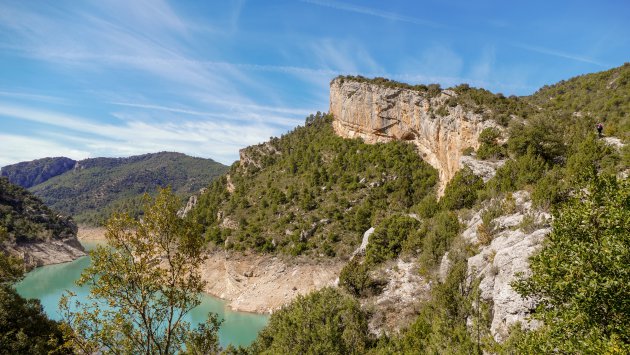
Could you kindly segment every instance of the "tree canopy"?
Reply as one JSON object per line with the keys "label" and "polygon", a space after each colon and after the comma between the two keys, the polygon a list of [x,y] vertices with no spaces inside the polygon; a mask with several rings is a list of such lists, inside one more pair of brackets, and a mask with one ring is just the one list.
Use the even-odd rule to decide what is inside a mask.
{"label": "tree canopy", "polygon": [[127,214],[116,214],[108,221],[106,236],[108,245],[99,247],[91,252],[92,264],[83,273],[77,284],[90,286],[90,303],[72,302],[72,295],[67,295],[61,302],[64,318],[72,330],[72,343],[76,350],[87,353],[98,351],[115,354],[124,353],[169,354],[182,351],[185,345],[194,353],[213,353],[219,350],[216,334],[219,322],[215,315],[210,315],[207,323],[192,331],[183,317],[200,303],[200,294],[204,288],[198,269],[204,259],[202,244],[203,240],[195,222],[179,218],[176,214],[180,206],[179,199],[168,189],[161,189],[155,199],[146,196],[145,212],[143,220],[135,220]]}

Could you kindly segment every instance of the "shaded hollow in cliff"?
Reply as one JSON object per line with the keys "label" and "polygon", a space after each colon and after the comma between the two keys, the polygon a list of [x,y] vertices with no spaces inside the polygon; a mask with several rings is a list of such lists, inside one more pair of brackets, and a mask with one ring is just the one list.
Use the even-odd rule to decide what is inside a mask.
{"label": "shaded hollow in cliff", "polygon": [[458,96],[454,90],[418,90],[405,86],[388,85],[384,82],[354,79],[346,77],[338,77],[330,83],[330,112],[334,117],[333,127],[337,134],[346,138],[362,138],[365,142],[370,144],[395,140],[404,140],[415,143],[422,158],[438,170],[440,179],[438,194],[442,195],[446,184],[460,168],[460,159],[464,150],[470,147],[478,149],[478,137],[483,129],[495,125],[492,121],[484,119],[482,115],[459,105],[448,105],[448,99]]}

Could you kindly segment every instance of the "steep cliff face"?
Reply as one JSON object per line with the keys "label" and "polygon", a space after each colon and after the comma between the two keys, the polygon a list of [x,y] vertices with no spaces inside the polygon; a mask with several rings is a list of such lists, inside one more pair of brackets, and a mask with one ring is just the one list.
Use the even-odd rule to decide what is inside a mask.
{"label": "steep cliff face", "polygon": [[432,98],[428,93],[401,87],[381,85],[374,83],[349,79],[340,77],[332,81],[330,87],[330,112],[335,118],[333,124],[336,134],[346,138],[362,138],[367,144],[396,140],[406,140],[415,144],[424,160],[439,170],[440,182],[437,192],[441,195],[447,182],[451,179],[459,168],[462,151],[470,147],[478,149],[478,137],[483,129],[494,125],[490,120],[486,121],[481,115],[466,109],[460,105],[449,105],[448,99],[458,94],[451,90],[444,90]]}

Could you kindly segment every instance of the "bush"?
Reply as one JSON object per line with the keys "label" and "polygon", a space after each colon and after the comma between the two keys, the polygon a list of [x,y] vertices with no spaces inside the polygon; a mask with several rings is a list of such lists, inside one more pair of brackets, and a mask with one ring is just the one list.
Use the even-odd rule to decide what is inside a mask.
{"label": "bush", "polygon": [[460,224],[456,214],[449,211],[443,211],[427,222],[426,228],[422,228],[426,232],[422,244],[422,252],[420,256],[420,263],[422,268],[427,271],[434,267],[451,245],[452,240],[458,235],[460,228]]}
{"label": "bush", "polygon": [[364,354],[371,344],[372,340],[369,334],[367,316],[362,310],[359,302],[349,296],[344,295],[337,289],[328,287],[312,293],[306,296],[298,296],[292,303],[273,314],[267,326],[259,333],[258,337],[249,350],[256,354]]}
{"label": "bush", "polygon": [[457,172],[451,181],[447,184],[444,195],[441,199],[440,203],[444,209],[451,210],[457,210],[463,208],[469,208],[473,206],[477,198],[477,191],[483,187],[483,180],[474,174],[470,168],[466,167]]}
{"label": "bush", "polygon": [[562,128],[557,120],[549,117],[538,117],[527,122],[527,124],[516,124],[510,128],[509,140],[507,144],[509,151],[519,156],[525,155],[530,152],[537,156],[541,156],[546,162],[552,162],[559,158],[564,156],[566,152],[566,146],[564,142]]}
{"label": "bush", "polygon": [[355,258],[345,265],[343,269],[341,270],[339,278],[339,286],[343,288],[354,296],[357,297],[367,297],[381,293],[384,283],[379,280],[375,280],[370,276],[369,271],[370,271],[369,264],[366,262],[361,263]]}
{"label": "bush", "polygon": [[430,218],[434,216],[439,210],[440,206],[434,194],[429,194],[424,198],[415,206],[411,209],[414,211],[422,218]]}
{"label": "bush", "polygon": [[478,139],[480,146],[477,152],[477,158],[484,160],[491,159],[499,159],[505,156],[505,151],[503,147],[498,145],[498,140],[501,135],[499,130],[491,127],[483,130],[480,134]]}
{"label": "bush", "polygon": [[618,180],[614,177],[596,177],[583,189],[578,190],[577,195],[559,209],[554,215],[553,229],[540,253],[531,259],[532,276],[515,283],[514,288],[524,296],[539,301],[533,317],[544,322],[544,326],[534,332],[527,334],[523,340],[524,346],[539,353],[553,352],[566,353],[606,353],[612,343],[620,348],[619,353],[630,350],[630,305],[627,301],[630,297],[630,273],[628,269],[630,262],[630,185],[628,180]]}
{"label": "bush", "polygon": [[395,258],[400,254],[403,242],[407,239],[409,235],[415,232],[420,227],[420,222],[413,218],[407,216],[397,215],[385,219],[376,229],[370,237],[366,250],[366,262],[371,263],[378,263]]}

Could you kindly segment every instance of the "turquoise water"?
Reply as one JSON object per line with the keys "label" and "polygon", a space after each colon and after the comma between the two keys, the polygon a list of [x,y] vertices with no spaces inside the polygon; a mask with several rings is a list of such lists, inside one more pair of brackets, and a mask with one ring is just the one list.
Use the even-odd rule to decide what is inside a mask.
{"label": "turquoise water", "polygon": [[[60,320],[58,304],[61,297],[65,290],[69,290],[77,294],[80,300],[85,301],[89,292],[87,288],[80,288],[74,284],[81,273],[90,263],[90,257],[83,257],[72,262],[38,268],[28,273],[23,281],[17,284],[16,288],[19,294],[26,298],[36,298],[40,300],[48,316],[54,319]],[[219,338],[222,346],[232,345],[249,345],[255,338],[257,334],[268,322],[268,316],[232,311],[226,308],[226,303],[219,299],[204,294],[201,304],[188,314],[186,320],[193,325],[204,322],[209,312],[217,313],[224,321],[219,332]],[[96,243],[83,242],[84,246],[89,250],[95,247]]]}

